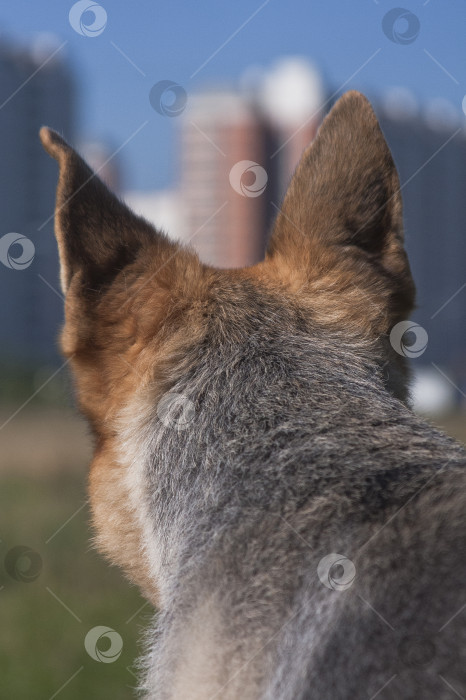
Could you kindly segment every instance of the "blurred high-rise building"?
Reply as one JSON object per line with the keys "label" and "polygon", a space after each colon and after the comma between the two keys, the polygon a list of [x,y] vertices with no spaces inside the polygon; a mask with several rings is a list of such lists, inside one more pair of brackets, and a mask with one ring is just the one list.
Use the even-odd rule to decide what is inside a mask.
{"label": "blurred high-rise building", "polygon": [[189,240],[205,262],[222,267],[235,267],[249,265],[259,261],[263,255],[265,243],[265,199],[261,196],[262,192],[254,189],[256,182],[260,190],[266,184],[267,174],[264,165],[266,154],[265,136],[262,122],[253,105],[241,95],[230,91],[221,90],[204,92],[193,96],[183,118],[180,143],[181,197],[186,213],[184,239]]}
{"label": "blurred high-rise building", "polygon": [[302,151],[314,138],[322,116],[322,108],[325,98],[320,74],[307,62],[301,59],[286,59],[278,62],[271,71],[244,81],[242,91],[211,89],[192,96],[182,118],[180,143],[181,205],[185,212],[184,240],[189,240],[204,261],[222,267],[236,267],[254,264],[263,258],[270,226]]}
{"label": "blurred high-rise building", "polygon": [[380,123],[392,152],[399,174],[404,207],[405,241],[417,289],[417,307],[412,317],[427,331],[429,338],[426,350],[415,362],[420,365],[434,361],[452,369],[456,382],[466,389],[466,181],[466,131],[453,107],[439,101],[420,109],[413,97],[400,90],[375,103]]}
{"label": "blurred high-rise building", "polygon": [[[0,207],[2,213],[0,236],[1,257],[0,268],[0,351],[3,363],[16,362],[35,364],[57,361],[56,338],[63,313],[63,303],[55,289],[59,289],[58,264],[56,245],[53,234],[53,217],[57,172],[56,163],[45,154],[39,140],[38,131],[43,124],[53,127],[72,141],[73,84],[69,68],[57,43],[43,37],[32,43],[28,49],[22,49],[5,44],[0,45]],[[19,234],[18,242],[9,244],[11,237],[3,238],[11,233]],[[15,267],[15,260],[23,260],[24,264]],[[25,250],[23,237],[29,240]]]}
{"label": "blurred high-rise building", "polygon": [[272,69],[265,73],[257,94],[260,108],[266,125],[270,133],[268,159],[268,168],[276,173],[278,200],[282,200],[294,171],[303,151],[314,138],[325,112],[326,94],[320,72],[306,59],[296,58],[288,58],[278,61]]}

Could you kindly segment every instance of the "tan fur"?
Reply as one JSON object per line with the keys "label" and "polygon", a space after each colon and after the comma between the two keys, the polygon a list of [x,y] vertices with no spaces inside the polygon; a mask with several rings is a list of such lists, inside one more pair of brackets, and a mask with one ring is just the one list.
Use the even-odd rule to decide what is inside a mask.
{"label": "tan fur", "polygon": [[[165,294],[161,294],[159,285],[147,275],[139,277],[139,289],[132,288],[129,292],[124,288],[112,296],[111,305],[105,307],[96,319],[92,333],[94,340],[94,353],[80,352],[75,325],[67,326],[62,338],[65,354],[73,356],[72,366],[76,376],[81,408],[90,419],[99,437],[95,456],[90,467],[90,495],[98,546],[140,586],[146,596],[154,603],[158,603],[158,594],[153,585],[153,578],[142,555],[143,539],[138,518],[128,499],[127,466],[120,461],[121,409],[132,395],[151,394],[151,405],[155,405],[168,387],[170,359],[175,363],[186,339],[184,328],[187,323],[191,330],[190,341],[202,325],[202,311],[197,307],[172,311],[176,304],[176,290],[172,290],[169,301]],[[193,299],[196,292],[189,290],[189,297]],[[163,310],[171,308],[169,317]],[[183,290],[181,300],[185,297],[187,290]],[[136,426],[135,439],[139,436]],[[140,306],[138,313],[134,306]]]}

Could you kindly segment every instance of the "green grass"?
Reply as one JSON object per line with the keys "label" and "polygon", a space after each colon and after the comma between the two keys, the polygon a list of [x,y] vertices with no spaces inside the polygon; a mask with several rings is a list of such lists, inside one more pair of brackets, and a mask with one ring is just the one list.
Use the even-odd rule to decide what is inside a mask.
{"label": "green grass", "polygon": [[[2,561],[0,587],[1,624],[0,629],[0,697],[10,700],[49,700],[56,697],[60,700],[82,700],[88,698],[131,699],[136,682],[131,666],[140,652],[138,641],[141,629],[150,619],[151,609],[148,604],[139,614],[134,615],[144,603],[134,587],[130,586],[116,569],[110,568],[90,546],[89,514],[87,504],[68,523],[64,524],[86,501],[84,473],[41,475],[32,475],[30,471],[23,475],[5,474],[0,480],[0,553]],[[102,663],[91,658],[84,648],[84,639],[87,632],[96,625],[105,625],[117,631],[123,639],[123,649],[120,657],[112,663]],[[38,552],[42,560],[42,571],[33,582],[21,582],[5,569],[5,554],[17,545],[25,545]],[[102,639],[98,647],[103,651],[108,640]],[[24,558],[17,565],[28,564]],[[63,606],[54,596],[63,601]]]}

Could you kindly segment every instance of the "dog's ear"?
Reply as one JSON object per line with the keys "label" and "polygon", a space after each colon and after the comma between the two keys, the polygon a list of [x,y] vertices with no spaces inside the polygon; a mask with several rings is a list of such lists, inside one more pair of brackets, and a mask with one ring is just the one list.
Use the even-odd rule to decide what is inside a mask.
{"label": "dog's ear", "polygon": [[356,304],[367,319],[377,307],[378,332],[386,332],[390,325],[410,313],[414,300],[414,287],[403,243],[402,204],[399,181],[394,162],[371,105],[363,95],[354,91],[345,94],[336,104],[323,122],[314,141],[305,151],[293,177],[277,218],[268,248],[267,257],[299,279],[299,285],[312,284],[317,289],[329,291],[336,308],[340,304],[343,315]]}
{"label": "dog's ear", "polygon": [[101,287],[111,281],[116,273],[134,260],[144,245],[158,246],[161,258],[172,255],[176,249],[176,244],[172,243],[162,234],[156,233],[152,226],[129,210],[127,206],[114,195],[76,152],[55,131],[42,126],[40,137],[45,150],[59,162],[59,172],[55,216],[55,230],[59,251],[61,270],[61,287],[66,294],[73,276],[77,273],[88,288]]}

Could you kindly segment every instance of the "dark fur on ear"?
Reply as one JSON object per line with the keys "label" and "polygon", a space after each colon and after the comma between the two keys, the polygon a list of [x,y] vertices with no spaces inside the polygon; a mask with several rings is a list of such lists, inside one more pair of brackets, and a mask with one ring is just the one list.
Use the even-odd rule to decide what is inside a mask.
{"label": "dark fur on ear", "polygon": [[45,150],[58,161],[60,170],[55,213],[55,228],[60,254],[62,288],[65,293],[74,274],[80,272],[86,285],[93,288],[103,286],[112,280],[117,271],[133,261],[144,244],[155,245],[158,240],[162,250],[171,255],[177,248],[164,235],[156,232],[150,224],[130,211],[108,188],[61,136],[47,127],[41,127],[40,137]]}
{"label": "dark fur on ear", "polygon": [[[398,175],[390,152],[370,103],[358,92],[350,91],[340,99],[323,122],[315,140],[304,153],[293,177],[275,225],[268,249],[268,259],[278,261],[300,274],[300,282],[327,279],[327,286],[341,294],[341,310],[345,313],[345,290],[351,291],[351,306],[360,305],[361,317],[369,318],[368,305],[373,304],[381,310],[371,322],[376,333],[387,333],[392,325],[409,314],[414,302],[414,287],[403,243],[402,204]],[[361,292],[359,298],[353,293],[356,286]]]}

